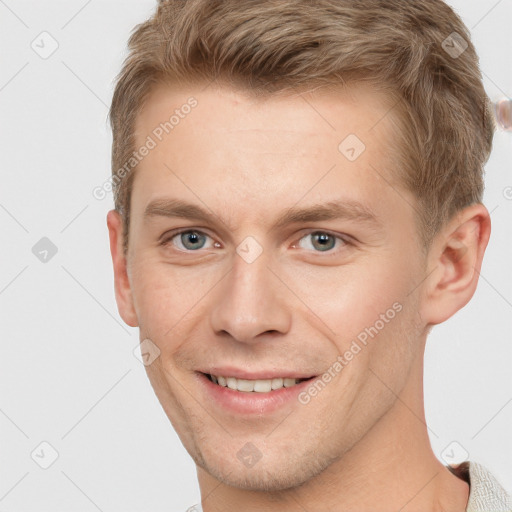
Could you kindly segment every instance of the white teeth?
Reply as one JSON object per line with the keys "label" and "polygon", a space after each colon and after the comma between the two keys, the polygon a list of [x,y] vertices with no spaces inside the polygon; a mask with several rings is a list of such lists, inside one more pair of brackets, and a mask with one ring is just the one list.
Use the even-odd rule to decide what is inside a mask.
{"label": "white teeth", "polygon": [[250,380],[240,379],[235,379],[237,383],[237,390],[240,391],[248,392],[252,392],[254,389],[255,382]]}
{"label": "white teeth", "polygon": [[257,380],[256,382],[255,380],[253,387],[255,392],[270,392],[272,389],[272,381],[270,380]]}
{"label": "white teeth", "polygon": [[216,376],[210,375],[213,381],[219,385],[243,392],[259,392],[264,393],[279,389],[283,387],[290,387],[302,381],[304,379],[284,378],[279,378],[255,380],[239,379],[232,377]]}
{"label": "white teeth", "polygon": [[237,390],[237,379],[232,377],[229,377],[226,379],[227,383],[227,387],[231,388],[229,389]]}
{"label": "white teeth", "polygon": [[281,378],[273,378],[271,382],[271,386],[273,390],[276,389],[283,387],[283,379]]}

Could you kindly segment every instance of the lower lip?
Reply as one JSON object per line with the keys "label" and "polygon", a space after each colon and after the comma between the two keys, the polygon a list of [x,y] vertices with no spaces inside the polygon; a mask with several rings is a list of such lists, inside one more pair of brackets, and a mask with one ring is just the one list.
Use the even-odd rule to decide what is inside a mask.
{"label": "lower lip", "polygon": [[207,396],[227,411],[247,415],[254,415],[269,414],[289,404],[299,404],[298,395],[308,387],[314,378],[304,381],[291,387],[285,387],[268,392],[243,392],[231,389],[214,383],[203,373],[197,372],[198,379],[202,386]]}

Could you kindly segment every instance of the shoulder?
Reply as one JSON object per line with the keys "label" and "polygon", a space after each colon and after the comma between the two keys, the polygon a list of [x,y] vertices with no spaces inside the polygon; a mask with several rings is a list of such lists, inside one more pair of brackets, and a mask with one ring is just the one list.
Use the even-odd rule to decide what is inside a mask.
{"label": "shoulder", "polygon": [[512,512],[512,497],[503,487],[494,475],[490,471],[486,466],[474,461],[466,461],[456,466],[448,467],[455,475],[469,483],[470,487],[470,493],[466,512]]}

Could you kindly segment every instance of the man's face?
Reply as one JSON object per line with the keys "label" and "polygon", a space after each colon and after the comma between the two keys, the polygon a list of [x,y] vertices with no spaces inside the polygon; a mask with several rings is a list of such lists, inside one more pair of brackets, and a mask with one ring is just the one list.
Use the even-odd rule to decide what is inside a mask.
{"label": "man's face", "polygon": [[[161,355],[145,368],[157,396],[185,447],[198,465],[216,478],[241,488],[275,490],[297,485],[322,472],[358,443],[392,407],[422,346],[423,326],[418,312],[420,283],[424,277],[424,262],[414,220],[415,198],[397,183],[392,151],[392,115],[383,97],[363,86],[336,93],[318,90],[310,94],[254,99],[226,87],[202,86],[174,89],[162,86],[155,90],[137,121],[137,148],[151,136],[156,145],[137,167],[132,196],[128,272],[135,311],[143,340],[149,338],[159,349]],[[274,390],[247,392],[228,389],[209,381],[204,372],[224,376],[253,376],[279,384],[279,377],[315,377],[310,382]],[[287,211],[328,205],[336,202],[347,206],[344,214],[328,219],[297,217],[276,223]],[[171,200],[187,202],[208,212],[210,219],[179,218],[164,214]],[[155,130],[192,96],[198,101],[167,134]],[[361,212],[373,212],[375,220]],[[265,381],[256,387],[265,390]]]}

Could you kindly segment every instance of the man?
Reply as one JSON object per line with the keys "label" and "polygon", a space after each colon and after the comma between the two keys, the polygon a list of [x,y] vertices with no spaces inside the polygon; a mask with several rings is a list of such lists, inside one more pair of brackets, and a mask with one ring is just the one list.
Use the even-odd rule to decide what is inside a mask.
{"label": "man", "polygon": [[484,165],[491,151],[494,126],[469,32],[450,7],[439,0],[424,1],[332,0],[174,0],[160,3],[154,16],[137,28],[129,40],[130,53],[117,80],[111,110],[113,133],[113,178],[116,207],[107,217],[119,312],[127,325],[140,328],[140,341],[149,359],[146,370],[156,395],[196,466],[202,501],[192,511],[443,511],[512,510],[509,496],[486,468],[473,460],[452,468],[441,463],[431,449],[425,420],[423,398],[423,356],[428,331],[460,310],[473,297],[490,233],[490,216],[482,202]]}

